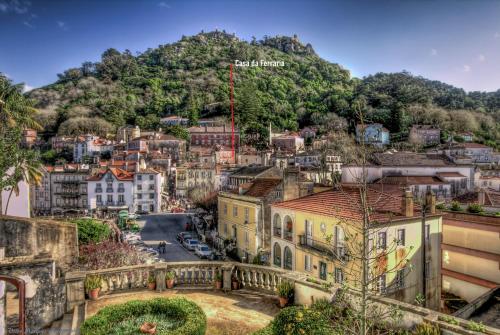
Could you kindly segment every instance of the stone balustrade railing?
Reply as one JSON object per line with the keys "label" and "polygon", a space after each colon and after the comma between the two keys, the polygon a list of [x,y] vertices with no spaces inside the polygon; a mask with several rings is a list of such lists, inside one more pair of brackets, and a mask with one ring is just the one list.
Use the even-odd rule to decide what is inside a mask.
{"label": "stone balustrade railing", "polygon": [[[295,287],[294,300],[295,304],[309,304],[318,299],[323,298],[331,300],[340,287],[308,276],[304,274],[271,267],[232,262],[165,262],[149,265],[142,265],[108,269],[70,272],[66,274],[65,280],[66,284],[67,310],[71,310],[75,306],[85,303],[85,296],[84,281],[87,276],[98,275],[102,277],[102,284],[101,293],[106,294],[119,291],[147,288],[148,276],[154,275],[157,283],[157,290],[161,291],[165,285],[158,285],[159,281],[163,281],[167,272],[174,272],[177,287],[187,287],[212,288],[215,283],[216,273],[222,274],[223,290],[230,290],[232,279],[237,278],[239,282],[239,287],[271,293],[275,293],[279,284],[283,281],[292,281]],[[387,298],[374,296],[370,299],[381,308],[389,310],[397,307],[402,313],[402,318],[398,321],[398,325],[408,329],[425,321],[438,325],[441,330],[442,334],[477,334],[466,329],[467,320],[456,318],[460,325],[451,325],[442,320],[444,315],[438,312]],[[358,304],[359,295],[348,293],[351,301],[354,306]],[[497,329],[486,326],[486,334],[500,335]]]}

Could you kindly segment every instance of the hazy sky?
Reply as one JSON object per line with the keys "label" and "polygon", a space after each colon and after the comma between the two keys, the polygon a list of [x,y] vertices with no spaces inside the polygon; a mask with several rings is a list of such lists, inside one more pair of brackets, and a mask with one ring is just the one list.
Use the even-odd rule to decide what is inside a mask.
{"label": "hazy sky", "polygon": [[469,90],[496,90],[500,88],[500,0],[434,0],[306,1],[234,1],[116,0],[51,0],[0,0],[0,69],[16,82],[24,82],[32,88],[55,82],[58,74],[70,67],[79,66],[84,60],[97,61],[104,50],[111,47],[121,50],[141,51],[178,40],[183,35],[192,35],[204,30],[223,29],[249,41],[252,35],[260,39],[264,35],[298,35],[302,42],[311,43],[318,54],[329,61],[338,63],[349,69],[354,76],[360,77],[378,72],[395,72],[403,70],[432,79],[436,79]]}

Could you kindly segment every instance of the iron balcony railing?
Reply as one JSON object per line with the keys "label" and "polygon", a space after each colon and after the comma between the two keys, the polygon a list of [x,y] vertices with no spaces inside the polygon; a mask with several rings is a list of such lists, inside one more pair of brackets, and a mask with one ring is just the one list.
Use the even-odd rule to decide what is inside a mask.
{"label": "iron balcony railing", "polygon": [[113,188],[106,188],[106,192],[109,193],[113,193]]}
{"label": "iron balcony railing", "polygon": [[338,260],[344,261],[348,261],[350,259],[345,247],[341,246],[335,246],[325,242],[319,241],[308,236],[304,235],[299,235],[299,245],[304,248],[316,251]]}
{"label": "iron balcony railing", "polygon": [[96,188],[95,191],[95,193],[102,193],[102,188]]}
{"label": "iron balcony railing", "polygon": [[279,227],[274,227],[273,232],[274,236],[279,237],[281,238],[282,236],[281,232],[281,228]]}
{"label": "iron balcony railing", "polygon": [[118,193],[124,193],[125,191],[125,189],[123,188],[118,188]]}

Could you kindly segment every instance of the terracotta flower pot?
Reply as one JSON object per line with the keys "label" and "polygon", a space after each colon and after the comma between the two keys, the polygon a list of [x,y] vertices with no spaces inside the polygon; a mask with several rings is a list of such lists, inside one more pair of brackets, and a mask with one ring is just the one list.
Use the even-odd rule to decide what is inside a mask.
{"label": "terracotta flower pot", "polygon": [[239,282],[237,281],[232,281],[232,289],[235,290],[239,289]]}
{"label": "terracotta flower pot", "polygon": [[89,291],[89,296],[91,300],[97,300],[99,295],[100,289],[101,288],[95,288],[97,289],[93,289]]}
{"label": "terracotta flower pot", "polygon": [[174,286],[174,279],[168,279],[167,278],[166,283],[168,289],[172,289]]}
{"label": "terracotta flower pot", "polygon": [[279,297],[279,299],[280,307],[283,308],[288,304],[288,298],[284,297]]}
{"label": "terracotta flower pot", "polygon": [[222,287],[222,281],[216,281],[215,283],[216,289],[219,289],[219,291]]}
{"label": "terracotta flower pot", "polygon": [[147,289],[154,290],[155,290],[156,286],[156,283],[154,282],[148,282],[147,287],[149,288]]}
{"label": "terracotta flower pot", "polygon": [[156,325],[157,324],[153,323],[146,322],[142,324],[140,328],[140,332],[146,334],[155,334],[156,332]]}

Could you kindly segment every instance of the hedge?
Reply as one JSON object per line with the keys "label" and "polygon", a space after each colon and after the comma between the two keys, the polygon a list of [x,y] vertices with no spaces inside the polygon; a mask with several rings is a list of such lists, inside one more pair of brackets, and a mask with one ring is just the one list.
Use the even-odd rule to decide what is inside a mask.
{"label": "hedge", "polygon": [[157,331],[156,335],[204,335],[206,331],[207,323],[205,314],[201,308],[193,302],[183,298],[157,298],[143,301],[138,300],[130,301],[123,304],[109,306],[102,309],[95,315],[86,320],[81,327],[81,335],[109,335],[117,325],[125,320],[139,317],[146,314],[153,314],[176,320],[182,319],[184,321],[180,326],[170,330],[161,331]]}

